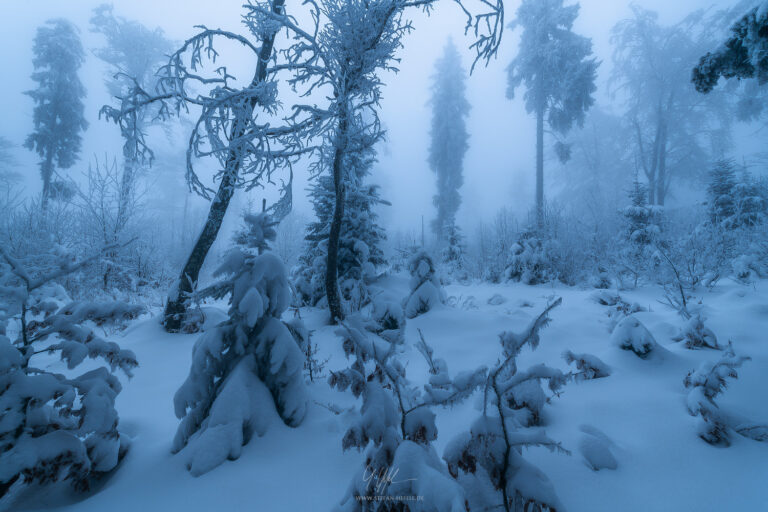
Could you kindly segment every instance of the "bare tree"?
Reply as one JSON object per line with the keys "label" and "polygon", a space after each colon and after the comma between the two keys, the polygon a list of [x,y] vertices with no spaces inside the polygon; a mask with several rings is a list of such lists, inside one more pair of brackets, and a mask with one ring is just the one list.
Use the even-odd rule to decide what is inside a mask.
{"label": "bare tree", "polygon": [[[186,179],[191,190],[212,201],[206,221],[183,268],[176,285],[169,294],[164,316],[165,328],[170,332],[178,332],[184,319],[188,294],[194,289],[206,256],[218,234],[235,189],[263,187],[265,182],[272,183],[272,176],[276,170],[288,167],[303,151],[302,137],[295,135],[309,124],[297,121],[301,113],[294,115],[288,123],[273,128],[272,122],[280,107],[277,96],[277,74],[298,65],[303,56],[296,55],[291,63],[279,64],[274,46],[276,35],[281,29],[294,27],[285,14],[284,0],[271,0],[263,4],[247,3],[243,20],[253,37],[249,37],[224,30],[201,27],[199,32],[180,46],[159,71],[156,90],[150,94],[137,83],[123,100],[120,109],[107,106],[101,110],[107,118],[119,123],[130,123],[130,117],[143,108],[157,108],[158,115],[162,120],[194,108],[199,113],[191,133],[187,152]],[[238,44],[254,55],[257,63],[250,83],[241,87],[235,86],[235,79],[223,65],[206,75],[201,74],[205,63],[215,63],[219,55],[215,47],[215,41],[227,41]],[[215,177],[220,183],[215,192],[202,183],[194,170],[194,159],[214,157],[221,166]],[[138,142],[143,145],[142,133]]]}

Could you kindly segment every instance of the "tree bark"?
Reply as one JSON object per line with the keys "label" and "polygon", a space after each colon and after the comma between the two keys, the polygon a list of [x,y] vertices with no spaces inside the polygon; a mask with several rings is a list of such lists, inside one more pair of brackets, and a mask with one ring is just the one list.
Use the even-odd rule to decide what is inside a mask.
{"label": "tree bark", "polygon": [[656,196],[657,204],[663,207],[665,203],[666,187],[666,162],[667,140],[667,128],[666,121],[662,119],[660,129],[660,137],[658,160],[659,158],[657,178],[657,189]]}
{"label": "tree bark", "polygon": [[53,150],[49,148],[46,152],[46,157],[41,166],[41,175],[43,182],[43,186],[41,202],[41,210],[46,212],[51,193],[51,180],[53,172]]}
{"label": "tree bark", "polygon": [[536,160],[536,217],[537,227],[540,232],[544,226],[544,144],[544,107],[540,105],[537,111],[537,121]]}
{"label": "tree bark", "polygon": [[[238,148],[230,148],[224,173],[218,190],[213,200],[204,226],[185,264],[177,283],[176,289],[169,295],[164,314],[164,325],[167,332],[178,332],[181,328],[187,308],[187,297],[192,291],[198,279],[201,268],[209,251],[217,236],[234,192],[242,160],[242,156]],[[273,50],[275,36],[273,35],[264,40],[261,47],[256,71],[250,87],[254,87],[266,78],[267,66]],[[238,140],[245,132],[247,125],[246,116],[250,116],[256,106],[256,99],[250,98],[242,119],[234,124],[230,140]],[[273,0],[272,11],[281,14],[285,0]]]}
{"label": "tree bark", "polygon": [[329,234],[327,256],[325,282],[327,300],[329,308],[331,325],[344,319],[344,317],[338,285],[338,256],[339,242],[344,212],[345,193],[343,169],[344,147],[347,135],[348,123],[346,107],[343,103],[340,110],[337,145],[335,149],[332,169],[335,195],[335,202],[333,216]]}

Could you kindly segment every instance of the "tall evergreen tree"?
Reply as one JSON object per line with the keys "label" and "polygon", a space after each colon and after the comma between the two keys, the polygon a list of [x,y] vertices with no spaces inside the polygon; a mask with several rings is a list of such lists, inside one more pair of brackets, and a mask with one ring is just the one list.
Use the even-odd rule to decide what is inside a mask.
{"label": "tall evergreen tree", "polygon": [[55,196],[59,187],[53,180],[54,168],[67,169],[77,161],[81,146],[81,132],[88,128],[88,124],[84,117],[84,99],[87,93],[77,74],[85,58],[84,52],[76,28],[65,19],[53,19],[38,28],[33,47],[34,56],[33,63],[35,70],[31,77],[38,85],[37,89],[24,93],[31,97],[35,104],[33,119],[34,129],[25,142],[25,147],[36,152],[41,158],[40,169],[43,182],[42,209],[46,208],[48,200]]}
{"label": "tall evergreen tree", "polygon": [[[545,120],[552,131],[564,135],[574,124],[583,125],[585,114],[595,101],[591,94],[596,90],[595,82],[598,63],[592,56],[592,44],[590,39],[573,33],[572,28],[579,11],[579,4],[564,6],[562,0],[523,0],[511,27],[521,26],[523,30],[518,54],[508,67],[508,98],[513,100],[515,91],[523,83],[526,89],[524,98],[527,112],[536,114],[537,129],[536,184],[536,215],[538,228],[543,227],[544,205],[544,128]],[[565,159],[567,151],[559,151],[560,157]]]}
{"label": "tall evergreen tree", "polygon": [[465,96],[466,86],[465,82],[466,78],[459,53],[450,39],[445,46],[443,56],[435,63],[435,73],[433,77],[431,105],[432,109],[429,156],[429,165],[437,177],[437,192],[433,199],[438,214],[432,222],[432,229],[440,244],[444,245],[456,238],[455,217],[461,202],[459,190],[463,183],[463,159],[469,147],[466,121],[470,108]]}

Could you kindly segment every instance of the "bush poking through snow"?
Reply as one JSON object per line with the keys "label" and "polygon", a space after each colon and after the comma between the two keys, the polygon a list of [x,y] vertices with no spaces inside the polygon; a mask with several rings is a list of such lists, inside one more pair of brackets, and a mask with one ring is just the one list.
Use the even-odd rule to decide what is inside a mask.
{"label": "bush poking through snow", "polygon": [[648,357],[657,345],[656,341],[648,329],[634,316],[630,315],[619,321],[614,330],[611,337],[612,343],[624,350],[629,350],[639,357],[644,358]]}
{"label": "bush poking through snow", "polygon": [[420,251],[412,257],[409,263],[409,271],[411,275],[410,284],[411,292],[405,301],[404,306],[405,314],[407,318],[413,318],[427,312],[445,300],[444,293],[441,287],[439,279],[436,273],[436,268],[433,260],[425,251]]}
{"label": "bush poking through snow", "polygon": [[611,375],[610,367],[597,357],[590,354],[577,354],[569,350],[563,352],[563,357],[567,364],[575,363],[578,372],[574,374],[574,379],[581,381],[607,377]]}
{"label": "bush poking through snow", "polygon": [[689,390],[686,402],[689,414],[698,418],[698,435],[709,444],[729,446],[731,433],[736,432],[746,437],[760,441],[768,441],[768,426],[749,424],[742,424],[734,425],[732,420],[727,414],[723,413],[714,401],[715,397],[724,391],[727,386],[727,378],[738,378],[737,368],[751,358],[744,356],[736,357],[731,342],[718,362],[705,362],[698,370],[689,372],[684,381],[685,388]]}
{"label": "bush poking through snow", "polygon": [[487,300],[487,304],[490,305],[494,306],[503,304],[507,302],[507,299],[503,296],[499,294],[495,294]]}
{"label": "bush poking through snow", "polygon": [[521,396],[516,395],[525,383],[547,381],[551,391],[555,392],[566,383],[566,376],[558,370],[540,365],[519,372],[516,358],[527,344],[534,350],[539,344],[539,331],[549,323],[548,313],[563,301],[558,298],[521,333],[504,332],[500,336],[504,359],[490,371],[484,395],[482,415],[473,422],[469,430],[454,438],[447,446],[443,457],[451,473],[467,490],[470,510],[541,511],[561,510],[562,506],[551,483],[542,472],[523,458],[522,448],[538,446],[565,452],[563,448],[540,430],[526,430],[508,404],[522,402]]}
{"label": "bush poking through snow", "polygon": [[686,348],[692,349],[705,348],[719,349],[716,336],[710,329],[705,326],[702,318],[699,314],[689,319],[684,327],[677,336],[671,338],[675,341],[679,342],[684,341]]}
{"label": "bush poking through snow", "polygon": [[[343,339],[343,349],[348,358],[355,358],[349,367],[330,374],[329,385],[340,391],[350,390],[362,402],[342,440],[343,449],[365,450],[365,461],[353,479],[341,504],[341,509],[346,511],[379,510],[402,510],[386,508],[396,501],[386,501],[387,497],[414,497],[407,502],[409,512],[465,512],[465,498],[463,489],[451,476],[431,444],[437,437],[433,406],[453,406],[469,397],[486,380],[486,367],[450,378],[444,360],[434,358],[433,351],[421,336],[417,347],[426,359],[430,369],[430,382],[419,389],[406,378],[405,368],[396,357],[397,345],[377,336],[367,330],[359,318],[353,317],[337,332]],[[416,502],[416,496],[424,497]]]}
{"label": "bush poking through snow", "polygon": [[386,299],[379,295],[373,298],[372,319],[376,325],[374,332],[385,339],[394,343],[402,343],[404,334],[405,324],[405,318],[403,309],[397,302]]}
{"label": "bush poking through snow", "polygon": [[535,285],[549,281],[552,277],[548,275],[547,266],[547,256],[541,240],[527,234],[512,246],[510,259],[505,272],[505,276],[507,280],[519,281],[529,285]]}
{"label": "bush poking through snow", "polygon": [[196,476],[209,471],[228,459],[237,459],[253,434],[264,435],[271,419],[278,415],[288,426],[298,426],[306,415],[307,401],[304,379],[302,373],[305,357],[290,328],[280,320],[291,300],[291,290],[283,263],[274,254],[265,251],[268,241],[274,240],[276,233],[268,215],[245,215],[246,229],[236,236],[236,245],[227,255],[215,275],[224,277],[218,283],[200,292],[201,296],[219,298],[229,297],[229,318],[215,328],[201,335],[195,343],[189,375],[174,396],[175,413],[181,421],[171,448],[175,454],[183,449],[189,471]]}
{"label": "bush poking through snow", "polygon": [[[142,307],[118,303],[70,302],[65,290],[54,282],[99,258],[95,257],[73,264],[63,257],[58,258],[51,273],[46,269],[28,268],[0,247],[0,412],[0,509],[8,508],[26,487],[33,484],[45,485],[68,479],[76,490],[87,491],[92,476],[115,469],[127,449],[127,442],[119,433],[115,398],[122,388],[119,380],[111,373],[119,369],[129,377],[138,365],[134,354],[99,336],[90,326],[119,325],[145,311]],[[41,354],[57,354],[70,370],[79,366],[86,358],[101,359],[109,365],[111,371],[102,366],[72,378],[34,365],[35,357]],[[19,326],[18,338],[13,341],[6,335],[9,321]]]}

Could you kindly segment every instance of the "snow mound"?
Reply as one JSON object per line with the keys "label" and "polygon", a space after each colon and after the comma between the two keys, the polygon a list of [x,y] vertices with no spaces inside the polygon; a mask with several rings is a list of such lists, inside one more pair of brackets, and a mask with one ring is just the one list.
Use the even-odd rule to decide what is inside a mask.
{"label": "snow mound", "polygon": [[639,357],[646,358],[658,345],[650,332],[634,315],[630,315],[619,321],[614,330],[611,339],[613,344],[624,350],[630,350]]}

